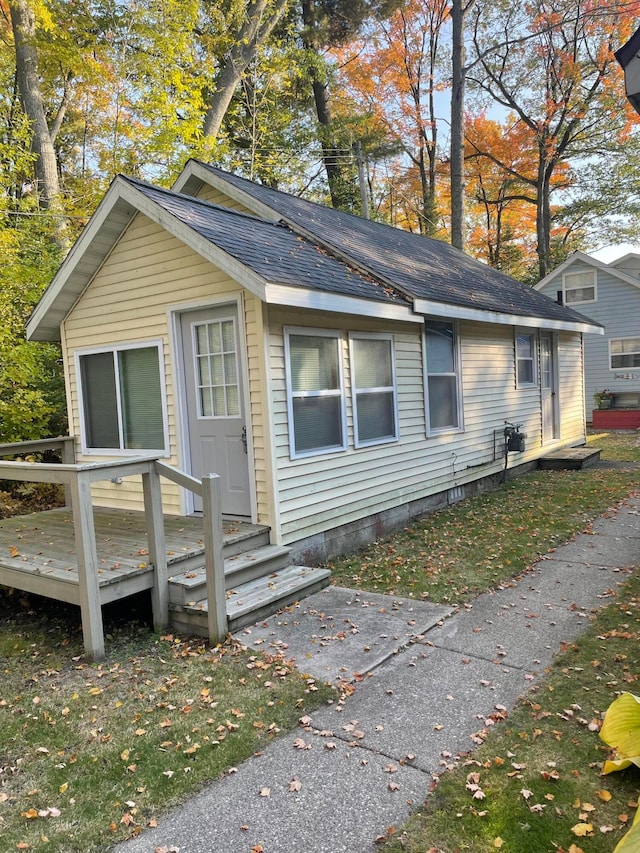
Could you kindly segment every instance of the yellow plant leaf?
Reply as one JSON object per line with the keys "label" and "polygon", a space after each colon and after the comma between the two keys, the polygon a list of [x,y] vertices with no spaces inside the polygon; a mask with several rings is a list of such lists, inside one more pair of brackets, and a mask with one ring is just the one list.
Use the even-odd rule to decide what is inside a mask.
{"label": "yellow plant leaf", "polygon": [[580,837],[584,837],[593,832],[593,825],[590,823],[586,823],[582,822],[573,826],[571,830],[576,836]]}
{"label": "yellow plant leaf", "polygon": [[601,801],[606,802],[610,801],[613,795],[607,790],[603,789],[596,791],[596,794]]}
{"label": "yellow plant leaf", "polygon": [[640,756],[640,698],[629,692],[624,692],[613,701],[607,710],[600,732],[600,737],[605,743],[616,751],[619,758],[631,758]]}

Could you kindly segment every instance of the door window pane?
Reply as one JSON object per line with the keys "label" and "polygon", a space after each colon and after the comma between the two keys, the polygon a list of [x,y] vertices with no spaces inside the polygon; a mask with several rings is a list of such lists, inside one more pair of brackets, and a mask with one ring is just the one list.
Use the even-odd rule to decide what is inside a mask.
{"label": "door window pane", "polygon": [[239,415],[239,400],[237,358],[235,328],[234,319],[197,323],[194,328],[194,340],[196,360],[196,388],[199,405],[199,417],[234,417]]}

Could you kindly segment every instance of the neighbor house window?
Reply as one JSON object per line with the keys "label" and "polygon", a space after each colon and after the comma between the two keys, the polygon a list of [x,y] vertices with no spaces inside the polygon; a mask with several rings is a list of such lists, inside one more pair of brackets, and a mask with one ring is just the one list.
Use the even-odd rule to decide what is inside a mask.
{"label": "neighbor house window", "polygon": [[516,332],[515,341],[516,381],[517,387],[524,387],[533,386],[537,383],[536,370],[536,355],[535,334],[528,332]]}
{"label": "neighbor house window", "polygon": [[286,329],[285,334],[285,352],[291,457],[295,457],[346,449],[346,437],[343,372],[341,355],[342,335],[338,332],[326,330]]}
{"label": "neighbor house window", "polygon": [[397,440],[398,434],[395,377],[393,337],[389,336],[350,333],[350,355],[354,426],[354,439],[356,447]]}
{"label": "neighbor house window", "polygon": [[610,342],[610,369],[640,368],[640,338],[624,338],[622,339],[612,339]]}
{"label": "neighbor house window", "polygon": [[113,451],[151,451],[164,452],[167,446],[167,432],[160,366],[161,344],[130,345],[76,354],[77,373],[79,377],[83,446],[86,450]]}
{"label": "neighbor house window", "polygon": [[461,428],[459,359],[456,326],[452,321],[427,321],[425,328],[426,386],[427,408],[427,432],[435,433]]}
{"label": "neighbor house window", "polygon": [[596,301],[596,274],[595,270],[589,270],[580,272],[566,273],[563,278],[564,301],[566,305],[572,305]]}

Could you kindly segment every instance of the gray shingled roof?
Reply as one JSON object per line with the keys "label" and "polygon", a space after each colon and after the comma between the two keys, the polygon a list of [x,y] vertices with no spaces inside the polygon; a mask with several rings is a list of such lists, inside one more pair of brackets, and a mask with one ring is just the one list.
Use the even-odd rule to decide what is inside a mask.
{"label": "gray shingled roof", "polygon": [[509,276],[479,262],[448,244],[356,216],[260,185],[203,163],[204,167],[220,179],[232,185],[278,213],[293,228],[314,236],[324,245],[351,259],[360,268],[393,284],[403,292],[414,298],[468,308],[550,320],[595,324],[577,312],[559,304]]}
{"label": "gray shingled roof", "polygon": [[182,194],[160,188],[134,178],[124,178],[127,182],[194,231],[257,273],[270,283],[311,288],[315,290],[403,305],[410,304],[405,297],[330,255],[319,246],[295,233],[284,223],[273,223]]}

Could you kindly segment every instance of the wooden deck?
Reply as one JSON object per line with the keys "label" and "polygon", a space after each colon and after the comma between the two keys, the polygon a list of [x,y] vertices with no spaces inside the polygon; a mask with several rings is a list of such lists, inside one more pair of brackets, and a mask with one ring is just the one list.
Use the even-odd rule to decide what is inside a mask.
{"label": "wooden deck", "polygon": [[[0,584],[75,604],[80,604],[78,566],[72,512],[68,507],[0,520]],[[153,569],[149,564],[149,551],[144,514],[95,507],[93,511],[98,562],[97,570],[101,605],[153,587]],[[204,561],[203,520],[197,517],[164,516],[167,567],[170,574],[187,571],[192,564],[202,566]],[[223,521],[224,547],[228,549],[245,539],[250,539],[266,528],[239,521]]]}

